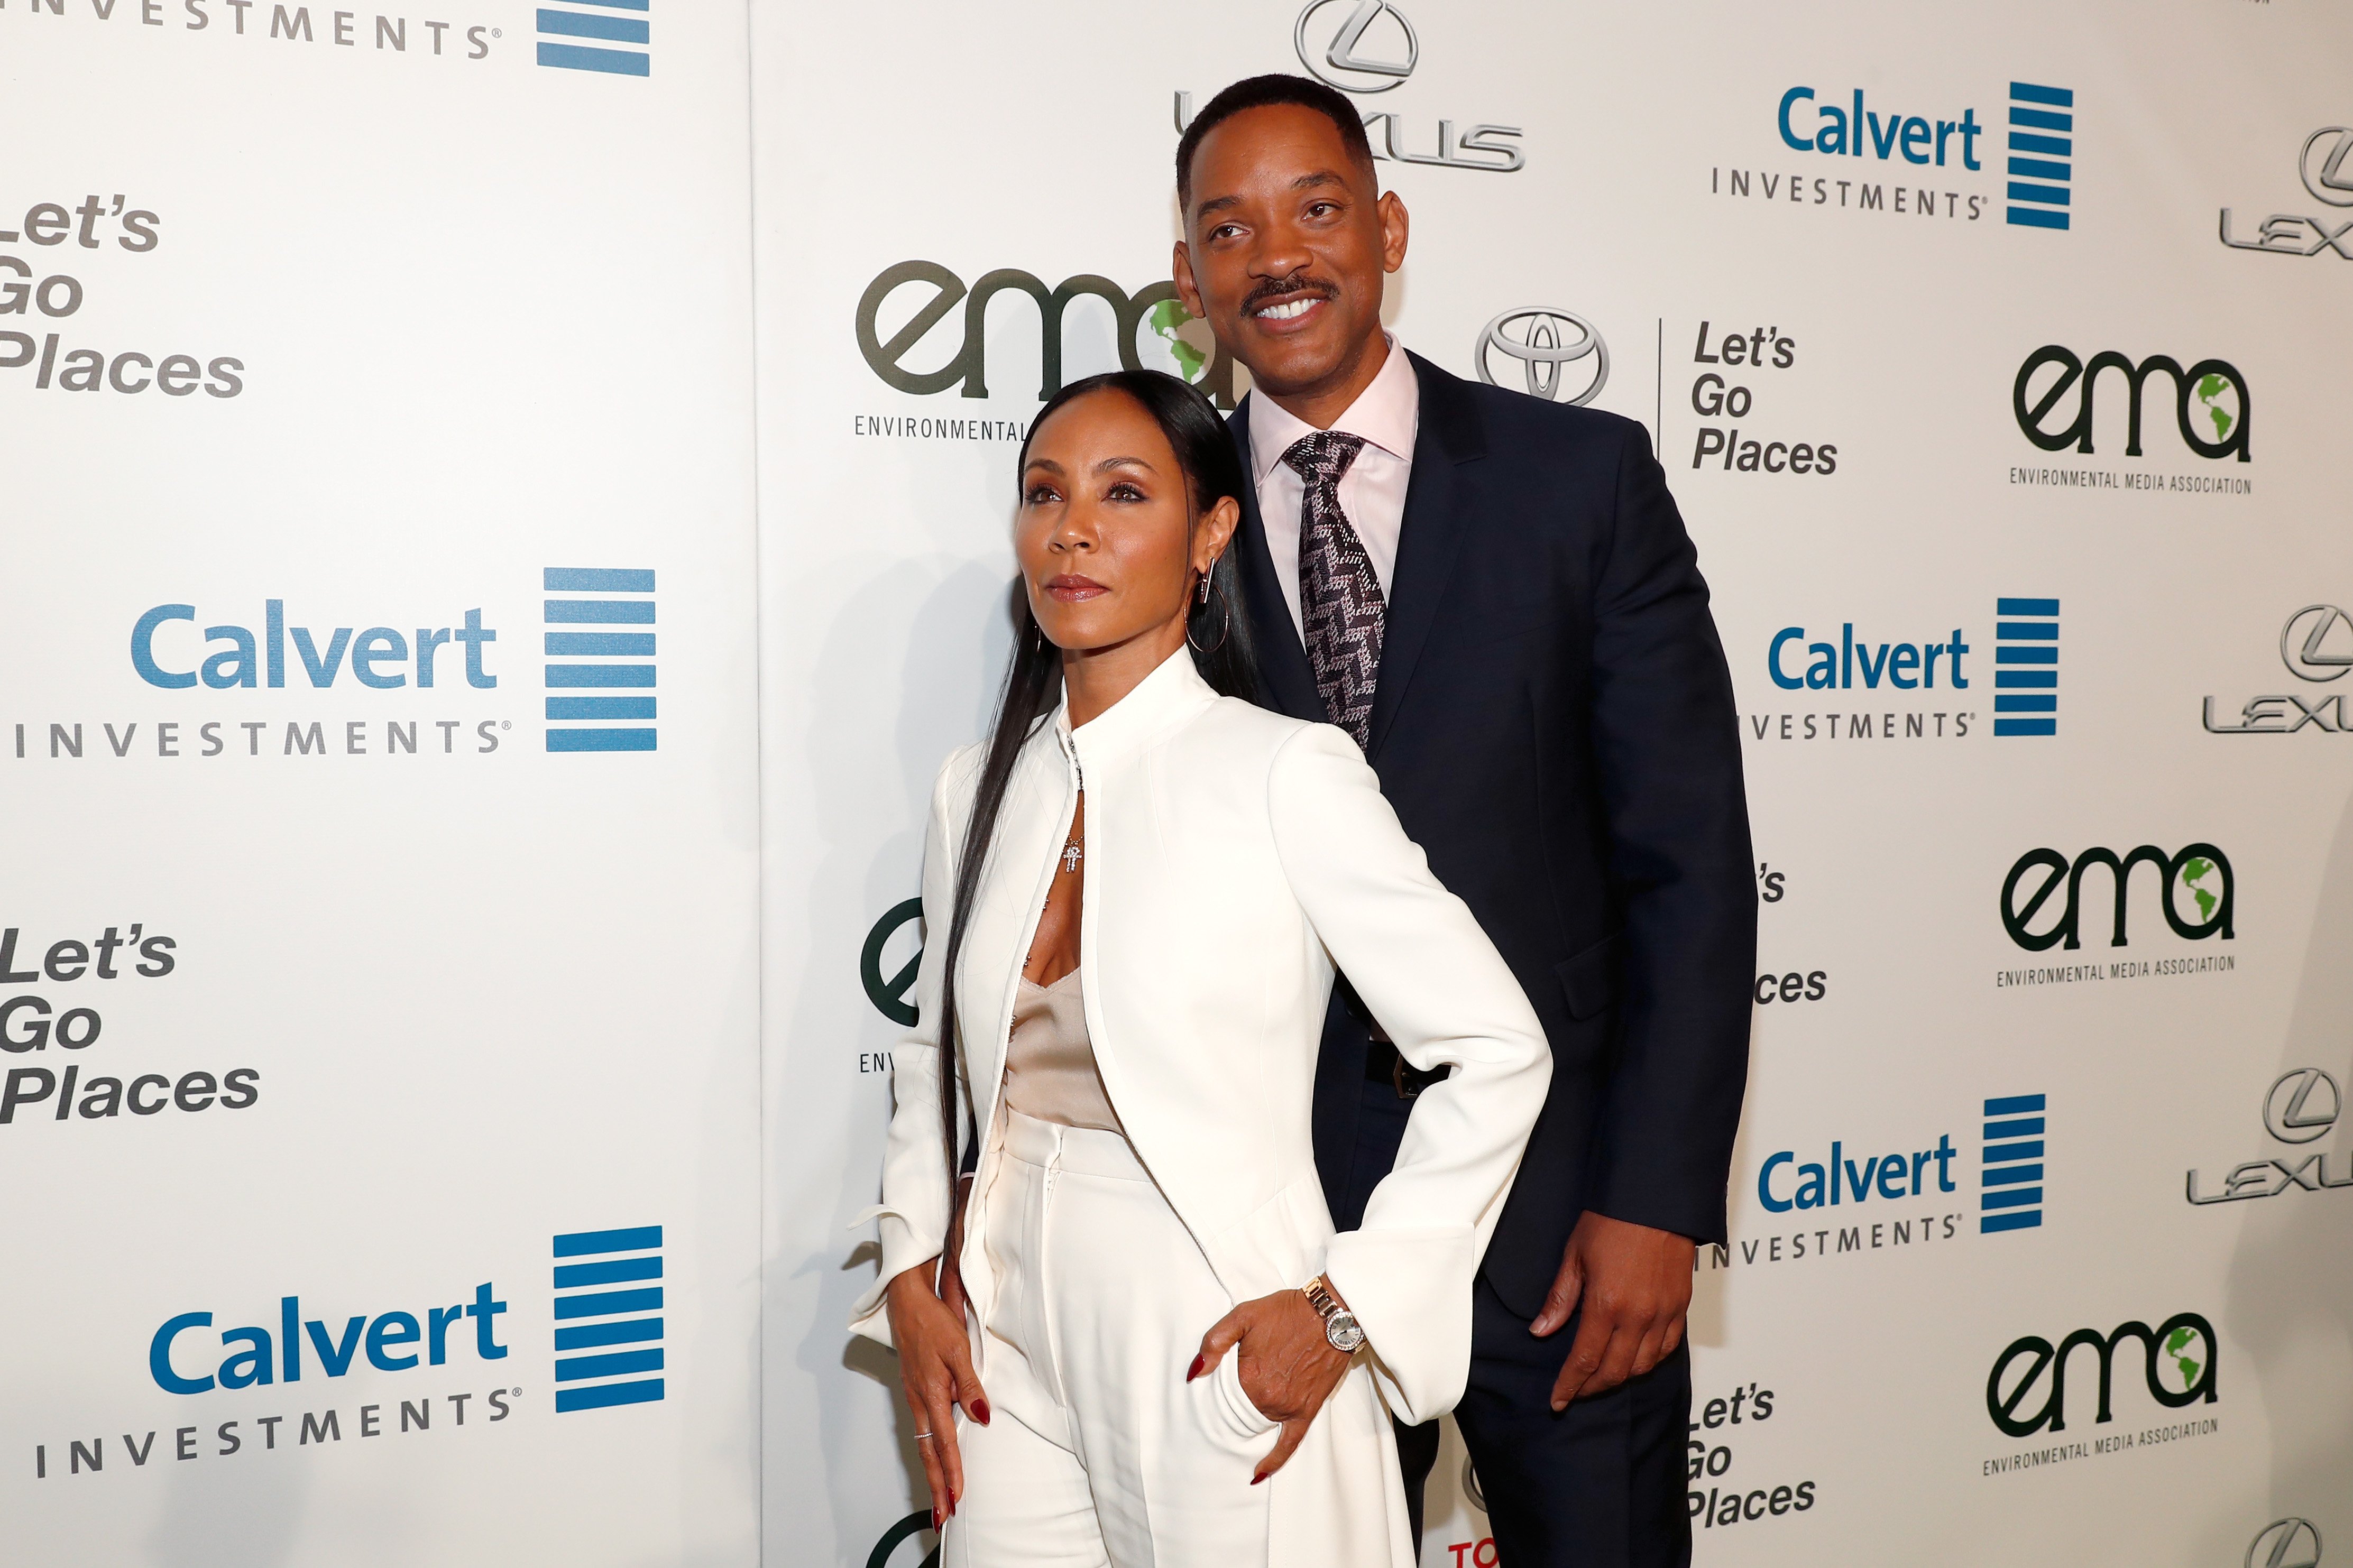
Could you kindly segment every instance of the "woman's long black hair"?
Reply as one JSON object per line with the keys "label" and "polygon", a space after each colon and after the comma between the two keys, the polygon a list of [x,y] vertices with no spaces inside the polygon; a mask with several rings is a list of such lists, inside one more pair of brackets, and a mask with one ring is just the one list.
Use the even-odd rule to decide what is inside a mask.
{"label": "woman's long black hair", "polygon": [[[1010,593],[1015,644],[959,857],[943,974],[940,1028],[940,1117],[953,1206],[960,1169],[960,1131],[956,1084],[959,1047],[956,979],[961,950],[1019,752],[1060,700],[1061,651],[1049,642],[1031,612],[1024,583],[1017,577]],[[1170,444],[1187,482],[1189,518],[1197,520],[1225,497],[1243,503],[1245,477],[1227,428],[1208,398],[1190,384],[1160,372],[1123,370],[1087,377],[1065,386],[1043,405],[1023,444],[1016,470],[1017,498],[1020,493],[1031,438],[1049,418],[1070,403],[1102,391],[1123,393],[1148,412]],[[1251,640],[1240,596],[1234,549],[1229,544],[1211,568],[1208,603],[1193,597],[1188,620],[1188,645],[1198,671],[1220,694],[1252,700],[1259,687]]]}

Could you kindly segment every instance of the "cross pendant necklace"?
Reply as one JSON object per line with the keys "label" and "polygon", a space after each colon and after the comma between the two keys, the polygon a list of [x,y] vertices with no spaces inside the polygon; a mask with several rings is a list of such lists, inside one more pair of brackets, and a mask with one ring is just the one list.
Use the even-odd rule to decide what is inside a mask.
{"label": "cross pendant necklace", "polygon": [[1063,871],[1067,874],[1077,870],[1083,857],[1082,841],[1067,842],[1060,855]]}

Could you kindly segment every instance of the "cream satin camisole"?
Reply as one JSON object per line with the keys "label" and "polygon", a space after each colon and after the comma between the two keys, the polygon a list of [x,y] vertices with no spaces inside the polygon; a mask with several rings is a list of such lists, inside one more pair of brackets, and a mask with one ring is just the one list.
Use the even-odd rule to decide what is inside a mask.
{"label": "cream satin camisole", "polygon": [[1124,1133],[1103,1083],[1089,1037],[1079,971],[1075,969],[1048,987],[1021,978],[1007,1054],[1003,1099],[1008,1108],[1035,1119],[1071,1127]]}

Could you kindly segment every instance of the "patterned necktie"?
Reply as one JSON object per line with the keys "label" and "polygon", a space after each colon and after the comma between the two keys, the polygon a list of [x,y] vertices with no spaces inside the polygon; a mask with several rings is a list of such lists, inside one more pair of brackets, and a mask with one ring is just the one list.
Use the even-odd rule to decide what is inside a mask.
{"label": "patterned necktie", "polygon": [[1385,631],[1386,603],[1369,557],[1340,504],[1337,484],[1366,444],[1361,437],[1324,430],[1302,437],[1284,452],[1282,461],[1303,478],[1303,492],[1299,546],[1299,587],[1305,647],[1320,695],[1332,722],[1346,731],[1363,749],[1368,744],[1369,720]]}

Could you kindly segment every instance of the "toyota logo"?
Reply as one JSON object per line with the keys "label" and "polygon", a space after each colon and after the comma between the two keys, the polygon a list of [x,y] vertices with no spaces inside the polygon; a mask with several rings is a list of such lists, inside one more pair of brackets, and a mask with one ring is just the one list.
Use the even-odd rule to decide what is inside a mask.
{"label": "toyota logo", "polygon": [[2334,206],[2353,206],[2353,168],[2347,167],[2348,152],[2353,152],[2353,128],[2340,127],[2323,128],[2308,137],[2300,155],[2300,174],[2308,191],[2319,201]]}
{"label": "toyota logo", "polygon": [[[2342,677],[2353,665],[2353,615],[2333,605],[2316,604],[2299,608],[2284,625],[2281,638],[2281,655],[2289,670],[2300,679],[2314,682],[2330,682]],[[2338,638],[2333,650],[2325,646],[2341,623],[2348,635]]]}
{"label": "toyota logo", "polygon": [[2338,1118],[2342,1108],[2339,1089],[2332,1077],[2316,1068],[2292,1070],[2279,1078],[2266,1096],[2263,1112],[2264,1125],[2273,1137],[2285,1143],[2299,1144],[2315,1141],[2327,1133]]}
{"label": "toyota logo", "polygon": [[[1300,15],[1294,28],[1294,43],[1298,57],[1311,75],[1335,88],[1364,95],[1394,89],[1410,75],[1418,60],[1418,38],[1403,14],[1384,0],[1356,0],[1320,55],[1310,50],[1309,33],[1319,15],[1342,0],[1311,0]],[[1369,45],[1366,35],[1385,19],[1395,26],[1381,27]],[[1388,57],[1366,52],[1384,48],[1391,52]],[[1401,45],[1403,58],[1395,58],[1394,51]]]}
{"label": "toyota logo", "polygon": [[2249,1547],[2245,1561],[2246,1568],[2315,1568],[2321,1560],[2322,1545],[2317,1529],[2309,1521],[2296,1517],[2274,1521],[2259,1532]]}
{"label": "toyota logo", "polygon": [[[1581,406],[1592,401],[1602,390],[1609,374],[1609,355],[1605,341],[1590,322],[1569,312],[1544,308],[1524,308],[1505,311],[1485,324],[1474,348],[1474,362],[1482,382],[1501,387],[1490,358],[1497,353],[1519,362],[1527,392],[1533,395]],[[1570,396],[1567,365],[1590,356],[1594,362],[1591,383]]]}

